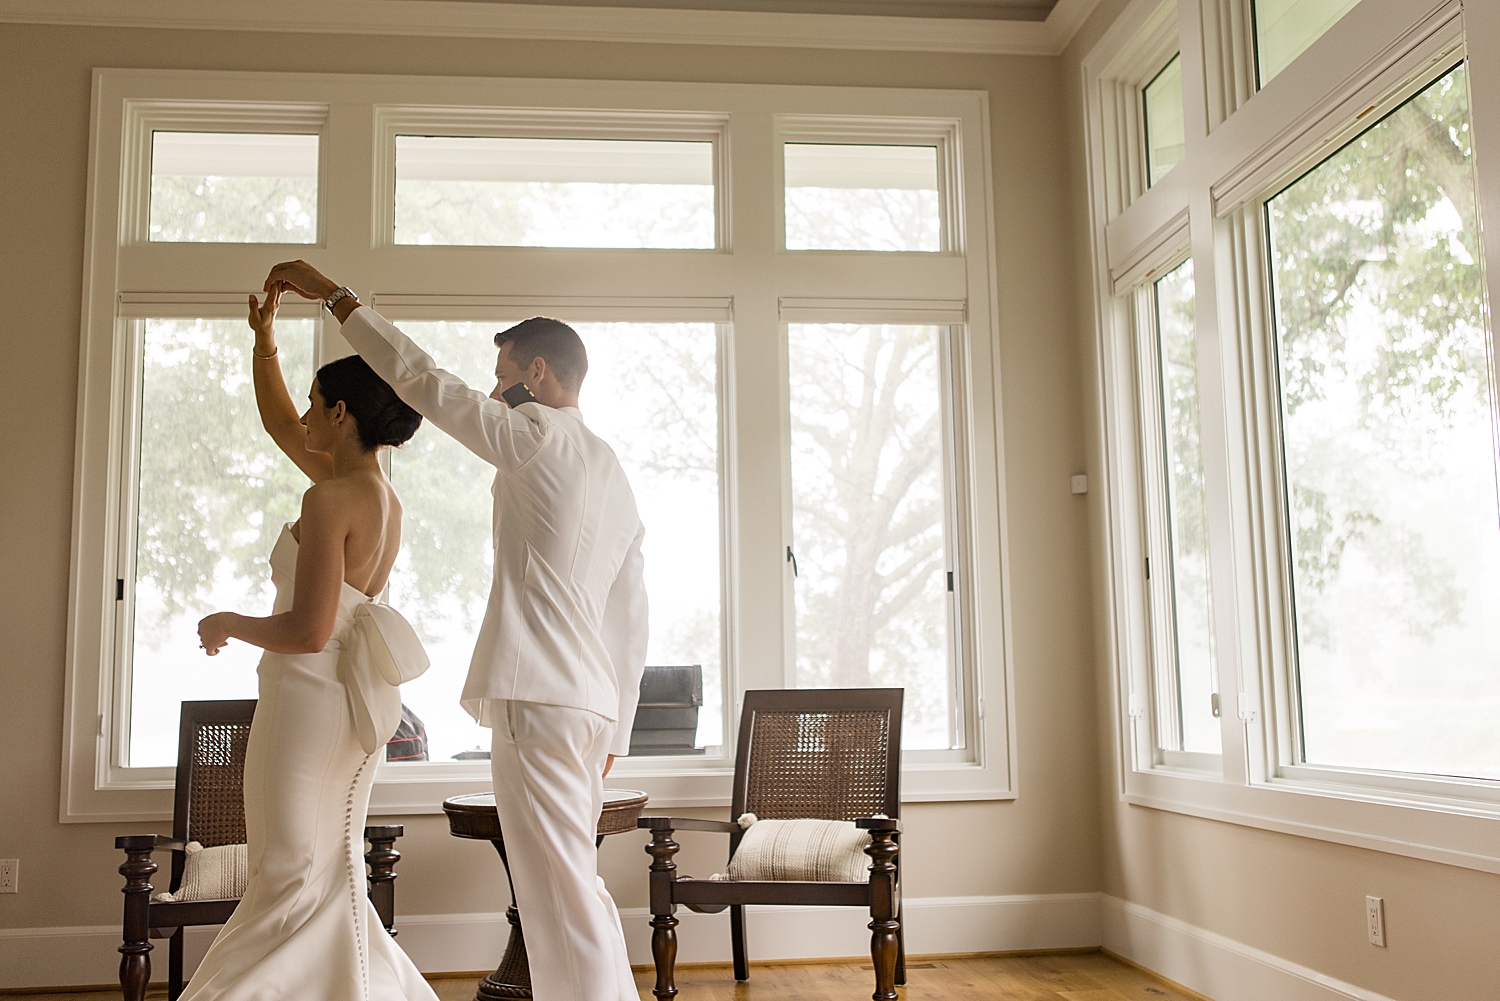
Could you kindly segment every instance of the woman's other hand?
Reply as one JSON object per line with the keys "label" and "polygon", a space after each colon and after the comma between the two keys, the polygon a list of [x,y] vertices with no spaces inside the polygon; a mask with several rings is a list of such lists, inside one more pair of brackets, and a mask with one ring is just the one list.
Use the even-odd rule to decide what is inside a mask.
{"label": "woman's other hand", "polygon": [[249,303],[248,323],[255,334],[255,352],[262,357],[271,357],[276,351],[274,323],[283,287],[280,283],[275,283],[267,293],[263,304],[253,294],[248,297]]}
{"label": "woman's other hand", "polygon": [[230,636],[229,624],[230,616],[234,613],[220,612],[211,614],[201,619],[198,625],[198,633],[200,637],[200,644],[208,656],[214,656],[225,647]]}

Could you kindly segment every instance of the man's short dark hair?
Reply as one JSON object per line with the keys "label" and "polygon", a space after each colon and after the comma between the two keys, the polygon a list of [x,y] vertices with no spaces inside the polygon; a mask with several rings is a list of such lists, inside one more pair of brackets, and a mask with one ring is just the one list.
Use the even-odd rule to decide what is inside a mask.
{"label": "man's short dark hair", "polygon": [[572,327],[556,319],[538,316],[525,320],[495,335],[494,341],[497,349],[507,343],[512,345],[510,359],[523,369],[538,357],[543,358],[554,373],[560,385],[569,392],[578,392],[588,369],[586,349],[580,337]]}

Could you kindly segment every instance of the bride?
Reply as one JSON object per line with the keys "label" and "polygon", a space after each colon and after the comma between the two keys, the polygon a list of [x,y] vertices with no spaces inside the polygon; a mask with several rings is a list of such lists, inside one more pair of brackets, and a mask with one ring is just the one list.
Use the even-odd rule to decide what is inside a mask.
{"label": "bride", "polygon": [[357,731],[339,666],[359,608],[383,590],[400,548],[402,512],[399,500],[379,464],[379,450],[408,441],[422,420],[357,356],[320,367],[310,390],[308,410],[299,418],[280,371],[273,323],[282,290],[277,286],[261,302],[249,297],[249,322],[254,332],[254,387],[263,424],[280,449],[313,481],[302,500],[300,519],[284,528],[269,560],[276,593],[273,614],[262,618],[218,611],[198,623],[202,646],[211,657],[233,638],[262,648],[258,701],[243,767],[249,880],[241,902],[212,945],[181,998],[185,1001],[286,998],[326,1001],[436,1001],[432,989],[382,926],[366,896],[361,837],[377,758],[392,733],[377,733],[372,754]]}

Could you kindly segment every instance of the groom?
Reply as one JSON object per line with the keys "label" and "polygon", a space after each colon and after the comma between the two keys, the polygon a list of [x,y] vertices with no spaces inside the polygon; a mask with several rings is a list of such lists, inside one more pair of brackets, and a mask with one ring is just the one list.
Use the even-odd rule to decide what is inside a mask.
{"label": "groom", "polygon": [[559,321],[535,316],[497,335],[496,387],[487,397],[444,370],[397,328],[308,264],[298,260],[273,267],[264,287],[268,293],[278,283],[325,305],[341,324],[344,337],[405,402],[498,470],[493,485],[494,581],[462,696],[463,707],[492,732],[492,770],[497,811],[505,837],[517,905],[525,933],[536,1001],[638,1001],[616,908],[596,869],[595,832],[602,805],[602,780],[616,757],[627,753],[646,652],[647,609],[641,548],[644,532],[629,483],[613,451],[584,425],[577,396],[588,367],[585,349],[575,330]]}

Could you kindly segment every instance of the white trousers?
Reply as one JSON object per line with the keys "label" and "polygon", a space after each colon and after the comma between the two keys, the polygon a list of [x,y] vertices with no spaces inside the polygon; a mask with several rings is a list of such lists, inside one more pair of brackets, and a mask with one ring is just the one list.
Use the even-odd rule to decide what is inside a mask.
{"label": "white trousers", "polygon": [[495,798],[528,956],[535,1001],[638,1001],[617,908],[597,871],[596,830],[602,807],[602,773],[616,724],[586,710],[523,701],[493,700],[485,708],[486,721],[492,725],[492,768]]}

